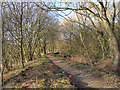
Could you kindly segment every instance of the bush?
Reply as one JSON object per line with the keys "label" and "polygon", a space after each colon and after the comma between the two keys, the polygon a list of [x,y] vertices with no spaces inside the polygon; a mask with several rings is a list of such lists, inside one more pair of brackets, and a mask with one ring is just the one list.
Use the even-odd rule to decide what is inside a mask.
{"label": "bush", "polygon": [[71,50],[66,51],[68,52],[68,55],[72,56],[73,55],[73,51]]}
{"label": "bush", "polygon": [[96,68],[91,68],[87,71],[89,72],[93,72],[95,69]]}
{"label": "bush", "polygon": [[46,58],[46,56],[44,55],[42,55],[41,58]]}

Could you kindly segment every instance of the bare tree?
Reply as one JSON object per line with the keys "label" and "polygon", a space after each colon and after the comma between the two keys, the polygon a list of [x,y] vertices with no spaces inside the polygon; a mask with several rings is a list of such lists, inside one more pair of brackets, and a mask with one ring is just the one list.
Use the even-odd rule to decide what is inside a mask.
{"label": "bare tree", "polygon": [[[40,7],[40,6],[36,4],[36,5],[44,10],[48,11],[52,10],[50,11],[58,11],[71,10],[76,13],[85,17],[87,17],[94,27],[97,32],[98,28],[96,26],[95,22],[93,21],[93,17],[96,21],[97,19],[101,20],[101,23],[102,21],[104,28],[105,26],[105,31],[107,32],[109,40],[109,45],[112,58],[113,59],[114,59],[112,66],[113,71],[117,71],[119,68],[118,69],[120,60],[119,51],[119,47],[118,43],[119,44],[114,32],[115,30],[115,23],[116,17],[118,14],[116,5],[115,0],[112,1],[112,4],[111,4],[106,0],[105,2],[101,1],[98,0],[98,6],[96,3],[92,2],[84,2],[76,3],[76,6],[74,3],[72,7],[70,4],[71,3],[66,2],[68,3],[63,3],[67,6],[63,7],[59,7],[58,5],[55,5],[55,3],[51,3],[53,4],[47,3],[48,4],[43,3],[43,6],[47,8]],[[108,6],[111,5],[111,7],[113,7],[110,11]],[[106,14],[109,12],[109,15]]]}

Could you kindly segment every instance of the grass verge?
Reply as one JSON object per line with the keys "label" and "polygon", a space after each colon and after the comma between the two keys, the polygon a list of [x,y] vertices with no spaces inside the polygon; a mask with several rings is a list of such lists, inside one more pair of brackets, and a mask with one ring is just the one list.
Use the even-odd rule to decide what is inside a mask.
{"label": "grass verge", "polygon": [[75,86],[73,85],[71,85],[69,78],[67,74],[68,73],[66,73],[52,64],[47,58],[40,58],[40,59],[29,62],[33,64],[26,64],[26,68],[22,69],[24,68],[17,68],[16,70],[9,72],[4,75],[4,88],[75,88]]}

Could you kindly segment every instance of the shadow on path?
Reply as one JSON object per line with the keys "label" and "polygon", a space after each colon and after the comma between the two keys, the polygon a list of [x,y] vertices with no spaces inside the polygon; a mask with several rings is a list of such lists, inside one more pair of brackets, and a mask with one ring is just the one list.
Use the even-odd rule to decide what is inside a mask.
{"label": "shadow on path", "polygon": [[[77,77],[81,74],[79,73],[75,73],[73,76],[73,73],[71,73],[63,68],[63,67],[60,66],[60,63],[63,64],[63,66],[65,66],[66,67],[68,65],[64,65],[62,62],[60,62],[58,60],[54,59],[54,60],[53,62],[53,58],[49,56],[47,56],[47,57],[53,65],[60,69],[61,69],[68,74],[68,77],[71,75],[74,77],[69,79],[71,79],[71,84],[74,85],[79,89],[79,88],[83,88],[89,90],[90,89],[99,90],[96,88],[92,88],[88,86],[88,83],[81,81],[84,79],[81,77]],[[58,62],[57,63],[56,65],[56,62],[54,61],[58,61]],[[50,54],[49,53],[49,55],[50,55]],[[58,64],[59,64],[59,65],[58,66]],[[71,68],[69,68],[69,69],[70,69]],[[72,69],[72,71],[73,71],[73,70]],[[68,67],[67,67],[67,68],[68,68]]]}
{"label": "shadow on path", "polygon": [[66,72],[74,76],[75,79],[71,82],[75,83],[75,84],[78,88],[82,88],[80,87],[85,88],[91,88],[95,89],[100,88],[116,88],[110,84],[106,82],[104,82],[106,81],[100,78],[96,78],[92,76],[92,75],[85,72],[81,70],[80,70],[68,65],[68,63],[64,62],[57,57],[54,57],[50,55],[52,54],[47,54],[49,55],[46,55],[49,60],[55,65],[59,68],[60,68]]}

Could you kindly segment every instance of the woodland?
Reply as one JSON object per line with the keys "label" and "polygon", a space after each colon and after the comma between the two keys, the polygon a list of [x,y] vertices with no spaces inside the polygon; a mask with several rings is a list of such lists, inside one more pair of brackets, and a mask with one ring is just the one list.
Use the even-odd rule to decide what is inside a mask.
{"label": "woodland", "polygon": [[[65,1],[55,2],[44,2],[46,1],[40,2],[2,2],[1,5],[2,30],[1,28],[2,36],[2,61],[1,68],[2,86],[8,87],[13,86],[12,88],[20,88],[24,88],[23,81],[20,85],[20,80],[16,81],[12,79],[17,77],[17,79],[21,78],[20,75],[25,76],[24,73],[31,73],[27,76],[35,78],[34,84],[29,84],[30,88],[51,88],[62,87],[66,86],[68,88],[74,88],[77,87],[67,81],[70,76],[71,75],[67,76],[67,72],[63,71],[49,61],[49,54],[53,57],[58,58],[62,60],[62,62],[68,62],[70,65],[75,67],[79,65],[90,73],[96,72],[97,74],[101,73],[97,71],[101,70],[104,73],[112,76],[107,76],[103,78],[111,80],[115,83],[119,84],[118,88],[120,84],[120,76],[119,78],[120,72],[120,1],[110,0],[112,1],[106,0],[98,0],[94,1],[86,0],[87,1],[75,2],[69,2]],[[47,73],[43,71],[49,70],[51,71]],[[34,72],[34,70],[38,70],[38,73]],[[9,83],[10,80],[14,82],[14,83]],[[54,82],[59,83],[57,86]],[[61,77],[63,79],[56,80]],[[28,78],[26,79],[32,80],[32,78]],[[59,75],[55,74],[59,72]],[[37,74],[39,76],[33,76]],[[19,83],[15,86],[15,83]],[[52,74],[49,73],[52,72]]]}

